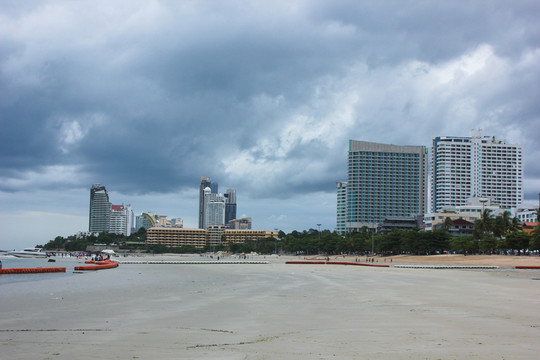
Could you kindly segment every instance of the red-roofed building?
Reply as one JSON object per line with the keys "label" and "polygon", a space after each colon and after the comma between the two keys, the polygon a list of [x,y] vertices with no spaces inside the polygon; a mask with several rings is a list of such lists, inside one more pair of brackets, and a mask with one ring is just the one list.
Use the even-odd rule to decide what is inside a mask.
{"label": "red-roofed building", "polygon": [[472,222],[462,219],[457,219],[453,221],[453,225],[450,227],[449,232],[454,236],[468,235],[472,235],[474,230],[475,224]]}
{"label": "red-roofed building", "polygon": [[522,230],[527,233],[530,234],[531,234],[538,225],[540,223],[536,222],[524,222],[522,225]]}
{"label": "red-roofed building", "polygon": [[[448,230],[449,233],[453,236],[472,235],[474,228],[475,224],[472,222],[462,219],[457,218],[459,219],[452,220],[452,224]],[[440,223],[435,226],[434,229],[440,229],[444,228],[444,223]]]}

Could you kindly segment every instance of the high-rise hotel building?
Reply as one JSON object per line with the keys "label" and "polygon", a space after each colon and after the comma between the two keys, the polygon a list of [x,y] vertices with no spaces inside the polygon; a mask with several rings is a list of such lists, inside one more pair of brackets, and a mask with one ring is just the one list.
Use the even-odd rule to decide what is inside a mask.
{"label": "high-rise hotel building", "polygon": [[206,229],[208,226],[217,225],[225,226],[225,197],[221,194],[216,194],[211,192],[211,187],[204,188],[204,225]]}
{"label": "high-rise hotel building", "polygon": [[[423,146],[401,146],[362,141],[349,140],[347,183],[338,183],[338,206],[346,206],[346,212],[344,224],[345,231],[359,230],[365,227],[374,229],[388,217],[405,216],[416,216],[424,214],[427,209],[427,179],[428,159],[427,148]],[[338,231],[343,228],[342,209],[338,209]],[[346,194],[346,205],[343,204],[343,193]]]}
{"label": "high-rise hotel building", "polygon": [[124,205],[114,205],[109,201],[109,197],[105,186],[98,184],[93,184],[90,190],[89,228],[89,233],[97,233],[106,232],[127,235],[130,236],[133,224],[133,214],[130,204]]}
{"label": "high-rise hotel building", "polygon": [[347,208],[347,182],[336,182],[337,190],[337,211],[336,232],[342,235],[346,230]]}
{"label": "high-rise hotel building", "polygon": [[124,205],[117,205],[111,204],[110,221],[110,227],[108,232],[117,234],[121,234],[126,236],[130,236],[133,224],[133,214],[130,204]]}
{"label": "high-rise hotel building", "polygon": [[93,233],[96,232],[108,232],[110,229],[110,225],[111,205],[106,188],[100,184],[93,184],[90,191],[89,225],[89,232]]}
{"label": "high-rise hotel building", "polygon": [[210,188],[212,194],[217,194],[218,190],[218,185],[216,182],[212,182],[211,179],[202,175],[199,190],[199,229],[205,229],[208,224],[205,223],[206,214],[205,203],[205,189]]}
{"label": "high-rise hotel building", "polygon": [[522,145],[507,144],[504,140],[489,136],[483,136],[481,131],[477,131],[470,137],[437,137],[433,139],[431,165],[431,211],[435,213],[447,208],[466,205],[468,199],[472,197],[487,198],[504,208],[518,207],[523,202],[523,188]]}
{"label": "high-rise hotel building", "polygon": [[230,221],[236,219],[236,212],[237,208],[236,197],[236,190],[234,189],[227,189],[226,193],[224,194],[225,198],[225,225],[229,225]]}

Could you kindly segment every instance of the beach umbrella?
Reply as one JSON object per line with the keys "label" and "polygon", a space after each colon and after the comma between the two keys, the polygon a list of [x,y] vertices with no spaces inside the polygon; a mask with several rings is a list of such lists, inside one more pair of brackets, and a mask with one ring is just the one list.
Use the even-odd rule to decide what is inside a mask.
{"label": "beach umbrella", "polygon": [[101,252],[107,254],[115,254],[115,252],[111,249],[104,249],[106,250],[102,250]]}

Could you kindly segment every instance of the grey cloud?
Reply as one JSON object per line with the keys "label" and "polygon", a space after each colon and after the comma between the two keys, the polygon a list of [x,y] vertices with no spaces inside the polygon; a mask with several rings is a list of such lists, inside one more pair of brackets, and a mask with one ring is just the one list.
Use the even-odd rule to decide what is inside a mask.
{"label": "grey cloud", "polygon": [[[347,139],[429,145],[432,135],[460,130],[450,135],[465,135],[481,121],[489,125],[485,132],[503,137],[506,127],[527,126],[532,130],[521,132],[529,152],[538,148],[533,135],[539,126],[538,89],[540,73],[536,66],[522,65],[504,72],[505,79],[475,78],[437,88],[440,93],[428,93],[430,72],[487,44],[512,66],[528,53],[538,52],[539,28],[536,21],[539,8],[534,2],[509,3],[505,1],[432,3],[417,2],[406,5],[399,1],[373,2],[321,2],[257,4],[201,2],[187,4],[174,2],[112,4],[109,15],[92,8],[82,15],[85,3],[67,4],[52,2],[48,13],[42,7],[3,1],[2,16],[21,21],[31,14],[42,22],[33,33],[13,25],[17,36],[3,35],[0,39],[0,90],[4,99],[1,103],[0,163],[3,178],[24,177],[25,172],[61,164],[81,167],[80,183],[65,186],[80,187],[99,181],[126,193],[170,192],[196,186],[200,175],[210,175],[220,182],[243,189],[255,198],[288,197],[301,193],[333,192],[335,181],[345,178]],[[75,17],[67,35],[47,30],[51,8],[73,7],[66,11]],[[238,176],[223,167],[245,155],[253,159],[238,163],[246,176]],[[527,176],[540,177],[540,170],[529,160]],[[350,111],[342,119],[332,120],[344,107]],[[296,129],[287,134],[284,129],[298,122]],[[325,131],[315,131],[334,121]]]}

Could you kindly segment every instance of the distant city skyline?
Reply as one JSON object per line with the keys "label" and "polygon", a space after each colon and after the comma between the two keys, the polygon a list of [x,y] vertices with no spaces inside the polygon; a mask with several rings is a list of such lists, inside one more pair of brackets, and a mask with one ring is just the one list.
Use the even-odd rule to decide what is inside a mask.
{"label": "distant city skyline", "polygon": [[[157,214],[147,211],[136,215],[136,220],[130,204],[114,205],[110,200],[106,186],[101,184],[93,184],[90,189],[89,223],[88,232],[92,233],[109,232],[129,236],[132,230],[136,231],[141,227],[149,228],[155,226],[175,226],[183,227],[183,220],[179,218],[168,219],[167,215]],[[199,188],[199,228],[205,229],[209,226],[228,226],[231,221],[236,220],[237,200],[237,194],[235,189],[227,189],[226,194],[218,193],[219,188],[217,182],[212,182],[209,177],[202,176]],[[251,218],[249,218],[249,224],[247,228],[251,229]]]}
{"label": "distant city skyline", "polygon": [[236,219],[237,203],[237,194],[235,189],[229,189],[223,194],[219,193],[218,183],[212,181],[208,176],[202,176],[199,188],[199,229],[204,229],[210,225],[227,225],[230,220]]}

